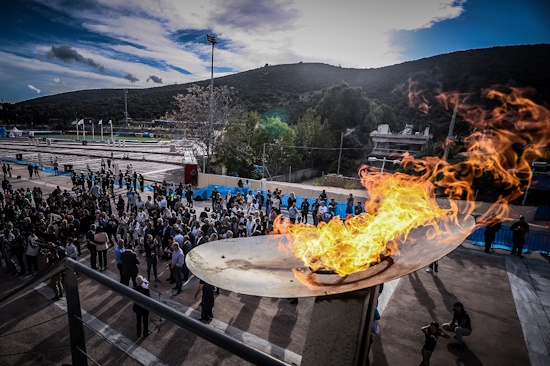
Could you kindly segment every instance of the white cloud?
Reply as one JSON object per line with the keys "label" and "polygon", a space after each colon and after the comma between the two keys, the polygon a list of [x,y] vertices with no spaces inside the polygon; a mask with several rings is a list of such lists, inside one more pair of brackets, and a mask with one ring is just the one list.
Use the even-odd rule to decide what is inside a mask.
{"label": "white cloud", "polygon": [[[5,48],[0,54],[0,80],[26,84],[39,81],[44,94],[48,94],[81,89],[127,87],[129,82],[123,78],[129,73],[139,79],[134,85],[138,87],[150,86],[146,81],[150,75],[156,75],[167,84],[190,82],[210,78],[210,46],[202,34],[213,32],[219,39],[215,52],[215,67],[243,71],[269,64],[304,62],[323,62],[346,67],[380,67],[405,61],[400,50],[392,47],[392,35],[401,30],[412,31],[429,27],[438,22],[458,17],[463,11],[464,0],[359,0],[184,0],[97,0],[84,5],[60,0],[35,0],[68,16],[89,31],[111,39],[109,43],[97,44],[75,38],[71,44],[70,34],[60,43],[23,44],[18,51]],[[55,60],[46,60],[45,56],[51,47],[67,44],[83,56],[105,66],[107,71],[104,75],[94,70],[84,70],[76,64],[61,64]],[[189,76],[174,69],[179,68],[189,71]],[[30,76],[20,70],[34,71]],[[195,35],[196,39],[191,36],[183,37],[183,33]],[[13,77],[13,73],[20,73],[20,78]]]}
{"label": "white cloud", "polygon": [[41,90],[30,84],[29,83],[28,88],[35,91],[39,94],[41,93]]}

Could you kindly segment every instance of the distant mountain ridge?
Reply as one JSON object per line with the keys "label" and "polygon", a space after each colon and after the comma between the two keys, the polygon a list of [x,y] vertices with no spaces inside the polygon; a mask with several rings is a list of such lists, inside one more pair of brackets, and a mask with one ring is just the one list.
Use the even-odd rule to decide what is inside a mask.
{"label": "distant mountain ridge", "polygon": [[[407,89],[409,78],[418,83],[418,88],[425,90],[430,103],[434,108],[428,117],[431,123],[436,123],[440,120],[448,120],[448,113],[435,105],[435,90],[467,92],[478,93],[481,89],[497,84],[535,88],[536,92],[535,101],[550,105],[550,44],[498,47],[454,52],[376,69],[350,69],[318,63],[304,63],[268,66],[214,79],[215,86],[225,85],[235,88],[237,95],[249,110],[255,110],[262,113],[277,109],[292,124],[309,108],[315,107],[326,89],[332,85],[342,82],[361,87],[369,98],[391,106],[401,122],[426,125],[426,116],[414,109],[407,107]],[[35,124],[53,122],[67,123],[75,119],[75,115],[120,120],[124,118],[124,98],[123,89],[99,89],[77,91],[42,97],[17,103],[10,108],[8,120],[17,114],[20,121],[30,118]],[[173,97],[193,84],[208,86],[210,79],[198,82],[141,89],[128,89],[128,113],[135,120],[148,120],[159,118],[172,108]]]}

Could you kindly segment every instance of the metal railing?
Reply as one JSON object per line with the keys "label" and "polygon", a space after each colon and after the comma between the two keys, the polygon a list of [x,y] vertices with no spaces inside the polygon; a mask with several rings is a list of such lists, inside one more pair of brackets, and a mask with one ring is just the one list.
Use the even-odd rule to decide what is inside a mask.
{"label": "metal railing", "polygon": [[65,258],[54,267],[13,291],[0,300],[0,308],[20,297],[39,284],[67,268],[65,279],[65,287],[71,344],[72,365],[87,365],[87,358],[84,333],[78,288],[78,282],[75,272],[88,278],[108,288],[125,298],[186,329],[204,339],[251,363],[259,365],[266,365],[289,366],[286,363],[216,330],[215,329],[177,311],[160,302],[146,296],[70,258]]}
{"label": "metal railing", "polygon": [[[550,232],[546,231],[532,230],[526,235],[526,239],[524,247],[524,250],[535,252],[535,251],[550,252]],[[502,249],[511,250],[513,243],[513,232],[508,226],[504,226],[497,232],[492,246],[495,248]],[[471,240],[475,244],[484,245],[485,240],[484,235],[485,231],[485,227],[480,227],[475,230],[468,236],[467,240]]]}

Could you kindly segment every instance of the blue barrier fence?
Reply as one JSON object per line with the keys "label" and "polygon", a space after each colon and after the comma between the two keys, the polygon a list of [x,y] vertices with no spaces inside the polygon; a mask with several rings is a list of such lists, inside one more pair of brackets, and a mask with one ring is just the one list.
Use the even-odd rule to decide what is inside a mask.
{"label": "blue barrier fence", "polygon": [[[548,253],[550,246],[550,233],[545,231],[538,231],[530,230],[526,237],[526,241],[524,247],[524,252],[530,251],[532,252],[539,251],[543,253]],[[497,233],[495,239],[492,245],[493,248],[502,249],[511,251],[513,244],[512,237],[513,239],[513,233],[508,226],[503,226]],[[474,245],[485,246],[485,241],[484,236],[485,228],[481,227],[473,231],[467,239],[472,241]]]}
{"label": "blue barrier fence", "polygon": [[[215,186],[220,194],[220,195],[225,196],[230,190],[232,195],[235,195],[239,192],[246,197],[250,191],[243,188],[228,186],[218,186],[210,185],[203,188],[197,189],[193,194],[194,199],[200,198],[202,200],[210,200]],[[334,213],[342,218],[345,218],[346,212],[347,202],[336,202]],[[281,208],[289,209],[287,203],[290,195],[288,194],[281,195]],[[296,206],[299,211],[303,202],[306,197],[300,196],[296,196]],[[309,205],[309,211],[311,214],[311,208],[314,202],[317,197],[307,197]],[[265,202],[267,198],[267,191],[260,191],[263,197]],[[255,197],[258,191],[258,190],[250,190]],[[353,204],[353,210],[357,205],[358,204]]]}

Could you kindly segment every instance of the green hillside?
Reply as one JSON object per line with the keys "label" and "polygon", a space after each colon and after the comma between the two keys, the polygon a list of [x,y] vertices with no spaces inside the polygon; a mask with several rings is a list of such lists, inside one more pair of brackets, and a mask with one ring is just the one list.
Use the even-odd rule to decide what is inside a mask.
{"label": "green hillside", "polygon": [[[550,104],[550,45],[544,44],[472,50],[451,53],[376,69],[347,69],[324,64],[308,63],[268,66],[215,79],[215,86],[227,85],[236,89],[239,98],[249,110],[264,113],[274,109],[287,116],[288,122],[295,123],[308,108],[315,107],[330,86],[344,81],[350,85],[361,87],[369,99],[384,103],[392,108],[400,124],[411,123],[421,127],[431,123],[436,134],[444,133],[450,114],[438,105],[434,98],[438,90],[480,93],[481,89],[497,84],[533,87],[537,92],[535,98],[539,103]],[[69,124],[76,116],[120,120],[124,118],[124,94],[122,88],[79,91],[38,98],[7,106],[3,116],[8,124],[20,123],[49,124]],[[133,120],[149,120],[160,117],[172,108],[173,97],[179,93],[184,93],[191,83],[143,89],[128,89],[128,111]],[[418,88],[425,91],[431,108],[428,116],[407,106],[407,90],[409,78],[418,83]],[[209,85],[209,80],[192,84]]]}

